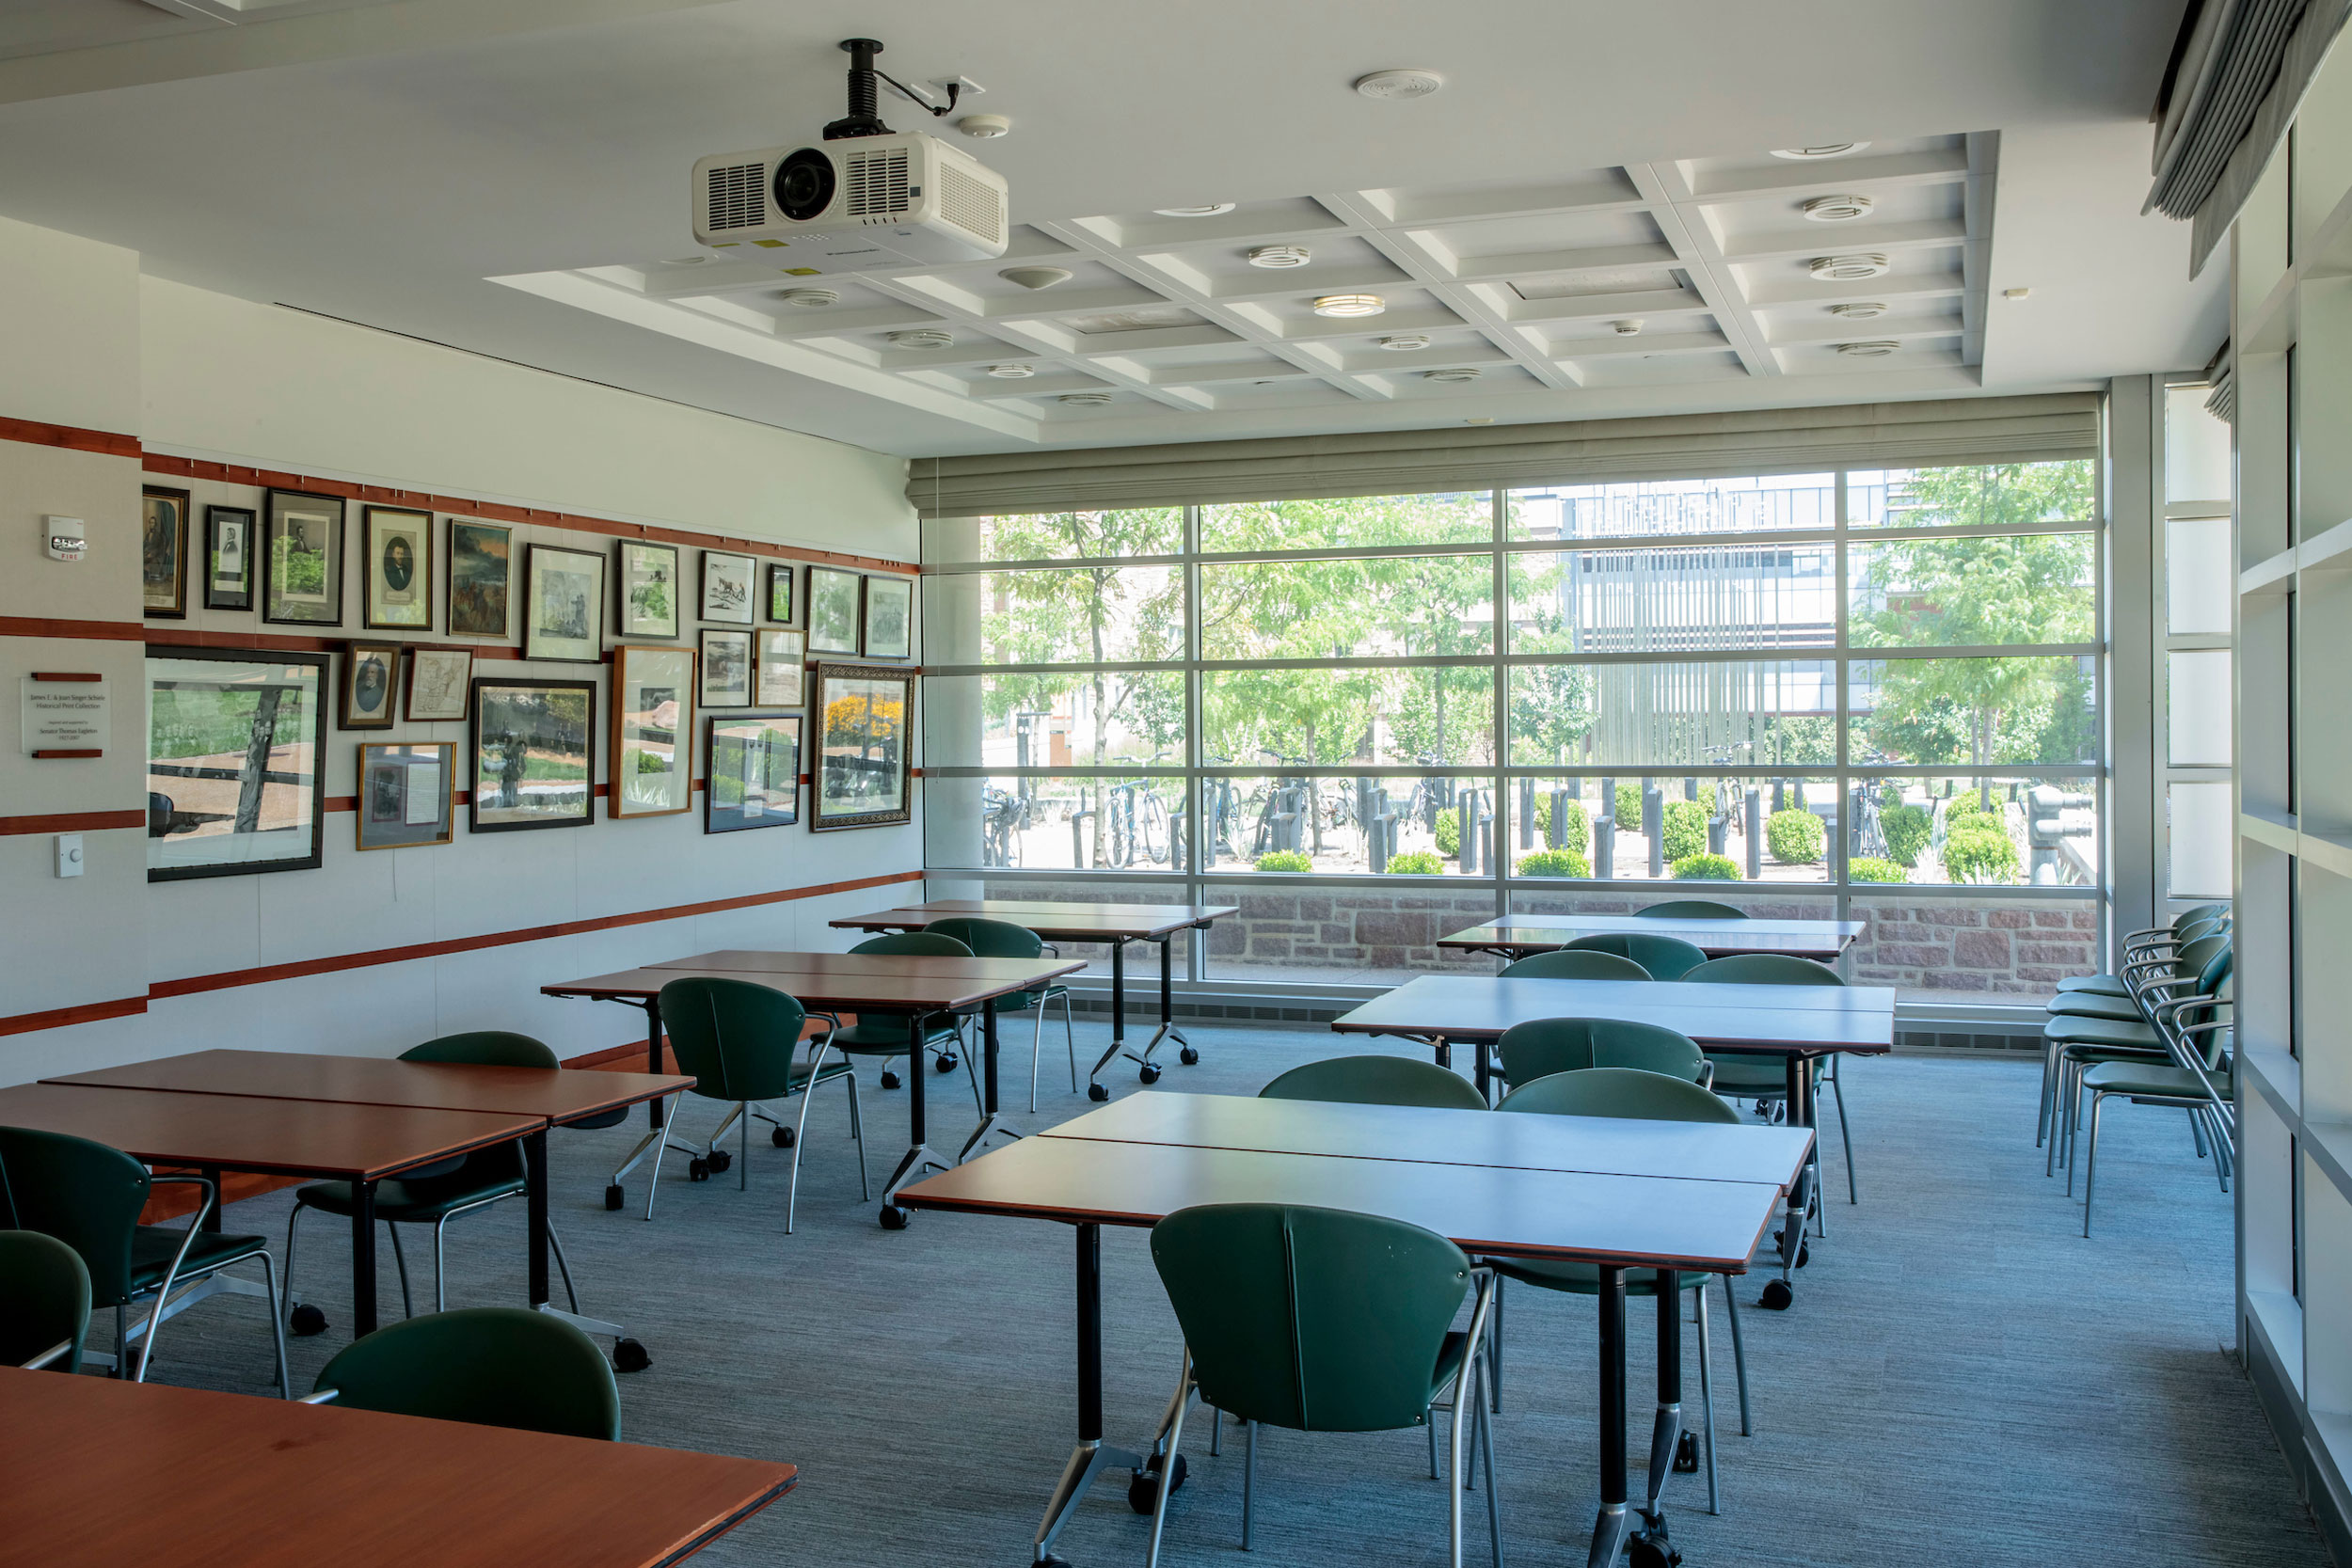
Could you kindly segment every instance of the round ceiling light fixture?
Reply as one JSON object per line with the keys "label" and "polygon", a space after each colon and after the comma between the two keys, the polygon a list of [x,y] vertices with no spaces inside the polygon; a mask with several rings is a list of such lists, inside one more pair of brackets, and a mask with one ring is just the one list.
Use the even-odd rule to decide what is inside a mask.
{"label": "round ceiling light fixture", "polygon": [[810,309],[829,307],[838,303],[840,298],[838,292],[830,288],[798,287],[780,290],[774,297],[782,303],[798,308]]}
{"label": "round ceiling light fixture", "polygon": [[987,374],[998,379],[1025,379],[1036,374],[1036,368],[1033,364],[1019,362],[1008,362],[989,365],[986,369]]}
{"label": "round ceiling light fixture", "polygon": [[1378,101],[1411,101],[1428,97],[1442,89],[1445,81],[1441,73],[1425,68],[1399,68],[1377,71],[1356,79],[1352,86],[1359,95]]}
{"label": "round ceiling light fixture", "polygon": [[1836,352],[1844,356],[1856,357],[1882,357],[1890,356],[1897,352],[1900,345],[1895,341],[1846,341],[1836,345]]}
{"label": "round ceiling light fixture", "polygon": [[1057,396],[1057,402],[1064,405],[1080,406],[1099,406],[1113,403],[1113,394],[1106,390],[1086,390],[1063,393]]}
{"label": "round ceiling light fixture", "polygon": [[1307,246],[1289,244],[1274,244],[1253,247],[1246,252],[1246,259],[1251,266],[1273,269],[1286,269],[1307,265],[1311,260],[1311,252]]}
{"label": "round ceiling light fixture", "polygon": [[1772,150],[1772,156],[1782,159],[1802,161],[1836,158],[1859,151],[1870,145],[1868,141],[1832,142],[1795,148]]}
{"label": "round ceiling light fixture", "polygon": [[1432,338],[1426,333],[1408,333],[1383,337],[1377,340],[1376,346],[1383,350],[1394,352],[1409,352],[1424,350],[1431,346]]}
{"label": "round ceiling light fixture", "polygon": [[886,335],[891,347],[906,350],[935,350],[952,347],[955,341],[953,334],[946,330],[937,328],[921,328],[892,331]]}
{"label": "round ceiling light fixture", "polygon": [[1885,302],[1869,301],[1835,304],[1827,307],[1831,313],[1851,320],[1874,319],[1887,313],[1889,307]]}
{"label": "round ceiling light fixture", "polygon": [[1048,266],[1024,266],[999,270],[999,277],[1023,288],[1034,291],[1053,287],[1069,280],[1073,275],[1069,269]]}
{"label": "round ceiling light fixture", "polygon": [[1613,322],[1612,326],[1615,335],[1622,337],[1629,337],[1639,335],[1645,323],[1637,319],[1623,319]]}
{"label": "round ceiling light fixture", "polygon": [[1891,270],[1888,259],[1883,253],[1856,253],[1815,258],[1806,262],[1808,274],[1814,280],[1833,282],[1860,281],[1883,276]]}
{"label": "round ceiling light fixture", "polygon": [[1232,202],[1216,202],[1191,206],[1183,206],[1152,210],[1155,215],[1178,218],[1206,217],[1219,215],[1235,210],[1236,204]]}
{"label": "round ceiling light fixture", "polygon": [[1380,295],[1369,293],[1338,293],[1314,297],[1311,309],[1319,316],[1337,318],[1360,318],[1379,315],[1387,309],[1385,299]]}
{"label": "round ceiling light fixture", "polygon": [[1010,119],[1005,116],[993,114],[979,114],[961,118],[955,122],[958,130],[968,136],[979,139],[991,139],[1007,135],[1012,127]]}
{"label": "round ceiling light fixture", "polygon": [[695,266],[704,264],[714,259],[707,254],[696,254],[667,259],[662,264],[676,267]]}
{"label": "round ceiling light fixture", "polygon": [[1848,222],[1867,217],[1874,209],[1874,199],[1867,195],[1846,194],[1815,197],[1802,203],[1801,210],[1806,220],[1820,222]]}
{"label": "round ceiling light fixture", "polygon": [[1422,379],[1433,382],[1451,384],[1460,384],[1479,380],[1483,372],[1480,368],[1465,366],[1435,369],[1421,372]]}

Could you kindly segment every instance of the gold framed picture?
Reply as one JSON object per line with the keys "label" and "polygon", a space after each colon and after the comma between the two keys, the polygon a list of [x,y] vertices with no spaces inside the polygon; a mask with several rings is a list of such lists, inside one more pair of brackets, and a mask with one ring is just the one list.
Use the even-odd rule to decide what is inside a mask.
{"label": "gold framed picture", "polygon": [[368,850],[451,844],[453,838],[453,779],[454,745],[448,742],[361,742],[359,748],[357,849]]}

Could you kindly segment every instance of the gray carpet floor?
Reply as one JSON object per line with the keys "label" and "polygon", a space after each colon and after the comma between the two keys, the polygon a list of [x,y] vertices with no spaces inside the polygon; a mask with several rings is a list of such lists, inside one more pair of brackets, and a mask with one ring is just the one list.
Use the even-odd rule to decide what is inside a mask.
{"label": "gray carpet floor", "polygon": [[[1763,1275],[1740,1282],[1757,1429],[1739,1436],[1722,1303],[1713,1306],[1724,1514],[1706,1514],[1703,1477],[1677,1476],[1669,1494],[1676,1542],[1692,1564],[2323,1564],[2328,1559],[2231,1354],[2231,1211],[2178,1114],[2120,1106],[2108,1117],[2095,1240],[2031,1144],[2037,1069],[2029,1061],[1905,1056],[1847,1067],[1862,1203],[1848,1207],[1834,1123],[1824,1128],[1833,1201],[1789,1313],[1754,1308]],[[734,1174],[690,1185],[678,1156],[664,1170],[655,1219],[603,1209],[604,1172],[636,1130],[556,1135],[556,1214],[588,1312],[622,1320],[652,1353],[651,1370],[621,1379],[626,1436],[637,1442],[787,1459],[803,1466],[797,1491],[695,1560],[703,1563],[1018,1564],[1073,1433],[1072,1232],[1058,1226],[929,1213],[888,1234],[862,1202],[838,1092],[813,1109],[796,1235],[783,1230],[787,1152],[754,1141],[746,1193]],[[1419,1433],[1341,1438],[1270,1432],[1261,1440],[1257,1549],[1239,1557],[1240,1444],[1211,1459],[1198,1418],[1186,1439],[1192,1478],[1171,1509],[1168,1560],[1371,1566],[1443,1561],[1444,1498]],[[1593,1304],[1520,1288],[1511,1293],[1506,1408],[1496,1425],[1506,1557],[1522,1563],[1581,1562],[1597,1494]],[[1140,1231],[1105,1232],[1105,1407],[1110,1442],[1139,1447],[1169,1392],[1180,1343]],[[167,1382],[266,1392],[270,1355],[252,1303],[223,1297],[167,1325],[154,1375]],[[1323,1030],[1200,1028],[1202,1065],[1171,1069],[1160,1087],[1244,1094],[1296,1062],[1341,1053]],[[453,1230],[451,1306],[519,1300],[522,1213],[513,1202]],[[333,1319],[326,1336],[290,1342],[302,1392],[349,1328],[346,1232],[309,1220],[296,1284]],[[1141,1560],[1147,1521],[1127,1510],[1123,1486],[1098,1489],[1058,1546],[1076,1564]],[[904,1146],[904,1092],[879,1092],[868,1072],[866,1104],[877,1183]],[[1646,1449],[1649,1346],[1645,1302],[1634,1314],[1634,1453]],[[282,1194],[233,1206],[228,1224],[282,1238],[290,1198]],[[931,1082],[935,1129],[970,1126],[961,1074]],[[1041,1123],[1089,1110],[1049,1055]],[[1007,1052],[1007,1100],[1026,1108],[1026,1066]],[[1479,1497],[1468,1560],[1486,1560]],[[718,1113],[692,1101],[684,1125],[707,1129]],[[1118,1094],[1142,1092],[1129,1071],[1107,1077]],[[387,1250],[384,1309],[400,1310]]]}

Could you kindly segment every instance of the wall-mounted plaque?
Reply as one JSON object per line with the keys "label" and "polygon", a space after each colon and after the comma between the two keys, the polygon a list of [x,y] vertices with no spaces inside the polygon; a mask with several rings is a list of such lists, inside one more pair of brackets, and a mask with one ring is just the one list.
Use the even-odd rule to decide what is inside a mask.
{"label": "wall-mounted plaque", "polygon": [[108,686],[103,676],[92,673],[38,673],[22,678],[22,732],[26,753],[36,758],[90,758],[103,756],[108,730]]}

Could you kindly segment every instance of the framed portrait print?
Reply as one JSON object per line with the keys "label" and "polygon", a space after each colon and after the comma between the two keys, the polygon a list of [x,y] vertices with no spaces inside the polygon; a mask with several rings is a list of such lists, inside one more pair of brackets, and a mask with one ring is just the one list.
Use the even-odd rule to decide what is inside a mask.
{"label": "framed portrait print", "polygon": [[701,700],[705,707],[745,706],[752,703],[752,632],[705,629],[700,634]]}
{"label": "framed portrait print", "polygon": [[266,496],[262,555],[262,620],[267,623],[339,626],[342,624],[342,599],[344,501],[339,497],[271,489]]}
{"label": "framed portrait print", "polygon": [[186,567],[189,496],[187,491],[150,486],[143,488],[141,568],[145,615],[149,618],[184,619],[186,612]]}
{"label": "framed portrait print", "polygon": [[453,839],[453,774],[455,746],[447,742],[364,742],[359,745],[357,848],[366,850],[450,844]]}
{"label": "framed portrait print", "polygon": [[410,509],[367,506],[362,514],[363,626],[372,629],[405,629],[430,631],[433,625],[431,595],[433,514]]}
{"label": "framed portrait print", "polygon": [[346,647],[338,726],[347,730],[389,729],[393,724],[401,646],[394,643],[353,642]]}
{"label": "framed portrait print", "polygon": [[748,626],[755,620],[754,582],[757,564],[751,556],[705,549],[701,562],[701,620]]}
{"label": "framed portrait print", "polygon": [[474,653],[470,648],[414,648],[410,649],[405,717],[409,722],[440,722],[462,721],[467,718]]}
{"label": "framed portrait print", "polygon": [[767,620],[777,625],[796,625],[798,621],[798,604],[796,591],[799,568],[791,562],[771,562],[768,567],[768,592]]}
{"label": "framed portrait print", "polygon": [[912,578],[876,576],[866,578],[865,650],[866,657],[903,659],[911,657],[912,627],[914,584]]}
{"label": "framed portrait print", "polygon": [[603,578],[607,562],[603,554],[534,544],[529,548],[523,655],[527,659],[595,663],[602,661]]}
{"label": "framed portrait print", "polygon": [[819,663],[816,674],[814,787],[811,805],[811,831],[829,831],[904,823],[911,820],[911,723],[914,673],[903,667]]}
{"label": "framed portrait print", "polygon": [[684,646],[624,645],[613,649],[612,740],[607,816],[612,819],[688,812],[691,805],[696,652]]}
{"label": "framed portrait print", "polygon": [[712,833],[789,825],[798,821],[802,718],[798,715],[744,714],[707,719],[709,781],[706,795],[706,832]]}
{"label": "framed portrait print", "polygon": [[646,637],[675,639],[680,634],[679,577],[679,552],[676,546],[625,539],[617,546],[617,587],[616,635],[625,638]]}
{"label": "framed portrait print", "polygon": [[865,578],[859,574],[812,565],[808,574],[808,622],[809,646],[812,652],[857,655],[863,650],[860,639]]}
{"label": "framed portrait print", "polygon": [[449,536],[446,629],[450,636],[504,640],[510,635],[511,529],[501,526],[452,518]]}
{"label": "framed portrait print", "polygon": [[256,515],[251,509],[212,505],[205,510],[204,592],[203,603],[206,610],[251,610]]}
{"label": "framed portrait print", "polygon": [[471,736],[473,783],[469,827],[474,833],[587,825],[593,820],[596,684],[588,681],[554,681],[511,678],[479,678],[474,682]]}
{"label": "framed portrait print", "polygon": [[805,635],[797,629],[761,628],[757,634],[757,657],[755,702],[761,706],[799,707],[803,703]]}
{"label": "framed portrait print", "polygon": [[329,656],[323,653],[282,653],[149,645],[145,661],[147,709],[148,880],[158,881],[319,867],[322,863],[321,834]]}

